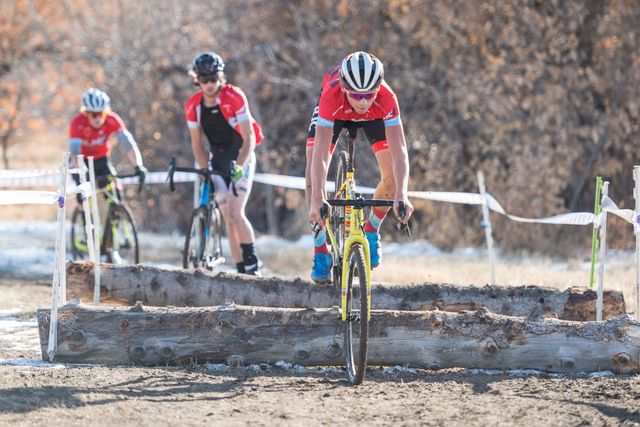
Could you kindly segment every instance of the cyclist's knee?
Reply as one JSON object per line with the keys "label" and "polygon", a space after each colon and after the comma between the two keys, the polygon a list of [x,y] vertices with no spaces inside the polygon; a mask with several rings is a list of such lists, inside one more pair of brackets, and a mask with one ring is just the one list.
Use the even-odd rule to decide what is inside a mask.
{"label": "cyclist's knee", "polygon": [[236,226],[239,224],[244,223],[245,219],[245,217],[244,212],[240,210],[228,209],[227,213],[227,217],[226,219],[230,226]]}

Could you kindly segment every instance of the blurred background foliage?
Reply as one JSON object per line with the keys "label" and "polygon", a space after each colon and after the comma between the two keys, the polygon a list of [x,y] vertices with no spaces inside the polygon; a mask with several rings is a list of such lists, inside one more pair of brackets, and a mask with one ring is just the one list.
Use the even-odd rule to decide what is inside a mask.
{"label": "blurred background foliage", "polygon": [[[191,60],[199,51],[216,50],[226,59],[228,79],[246,92],[254,115],[263,126],[267,140],[257,149],[259,172],[303,176],[306,132],[324,72],[354,50],[374,52],[385,64],[385,78],[398,95],[410,154],[411,172],[410,189],[444,191],[477,191],[476,171],[483,170],[487,188],[511,214],[537,218],[570,211],[592,211],[596,174],[611,182],[609,194],[622,207],[633,207],[633,165],[638,164],[637,145],[640,140],[640,6],[637,1],[485,0],[326,0],[311,2],[296,0],[170,1],[0,0],[0,138],[3,167],[8,168],[38,154],[28,142],[36,140],[45,152],[57,153],[66,149],[67,124],[78,109],[83,91],[94,85],[110,93],[114,111],[120,114],[138,141],[149,170],[164,170],[173,155],[185,166],[193,162],[182,106],[195,89],[186,73]],[[423,237],[444,249],[485,243],[478,207],[415,201],[414,236]],[[247,211],[258,232],[294,238],[308,231],[302,192],[256,184]],[[517,224],[494,215],[494,236],[500,248],[561,254],[590,245],[590,229]],[[184,185],[174,194],[165,186],[148,186],[145,197],[129,197],[142,228],[153,231],[183,229],[188,218],[184,211],[191,201],[191,187]],[[359,152],[359,183],[375,186],[377,171],[371,151],[362,143]],[[629,225],[613,219],[608,232],[612,248],[633,246]],[[129,165],[117,148],[114,155],[121,170]],[[391,220],[386,223],[386,239],[393,238]],[[57,154],[39,167],[51,167],[58,158]]]}

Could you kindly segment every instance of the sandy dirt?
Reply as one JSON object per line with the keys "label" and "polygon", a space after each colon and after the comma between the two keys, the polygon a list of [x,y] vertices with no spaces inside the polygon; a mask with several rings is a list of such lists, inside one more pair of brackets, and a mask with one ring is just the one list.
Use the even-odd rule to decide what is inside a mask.
{"label": "sandy dirt", "polygon": [[370,425],[445,425],[457,426],[516,425],[523,426],[640,425],[640,376],[554,376],[537,373],[522,377],[511,373],[480,373],[462,370],[432,371],[374,367],[368,370],[365,384],[355,387],[349,386],[340,368],[295,369],[272,366],[238,368],[210,365],[175,368],[101,367],[35,363],[40,357],[34,318],[36,308],[49,303],[49,284],[45,281],[0,279],[0,318],[21,319],[24,325],[8,334],[0,331],[0,425],[14,426],[55,424],[69,426],[106,425],[325,425],[349,422]]}

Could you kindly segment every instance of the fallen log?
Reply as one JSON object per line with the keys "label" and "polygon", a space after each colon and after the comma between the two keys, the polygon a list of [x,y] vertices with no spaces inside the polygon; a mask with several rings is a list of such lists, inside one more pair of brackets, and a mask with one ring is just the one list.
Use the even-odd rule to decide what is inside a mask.
{"label": "fallen log", "polygon": [[[155,306],[188,306],[195,307],[214,306],[231,302],[244,305],[275,307],[330,307],[339,303],[339,291],[331,286],[315,284],[301,279],[287,280],[273,277],[265,278],[255,278],[243,275],[195,270],[172,270],[142,265],[126,266],[103,264],[101,268],[101,302],[131,305],[138,301]],[[533,318],[545,316],[578,321],[595,320],[596,293],[592,290],[576,287],[563,290],[534,286],[500,287],[492,286],[478,287],[441,284],[397,285],[373,284],[373,308],[387,310],[430,310],[436,308],[442,311],[455,312],[483,307],[496,314]],[[75,297],[86,303],[93,301],[93,264],[89,262],[72,262],[67,264],[67,294],[69,299]],[[610,319],[626,313],[623,295],[618,291],[608,290],[604,292],[603,319]]]}
{"label": "fallen log", "polygon": [[[132,307],[118,307],[92,306],[73,303],[61,307],[58,313],[58,346],[54,361],[72,363],[94,363],[106,365],[174,365],[198,363],[273,363],[284,361],[305,366],[338,366],[344,363],[342,327],[337,308],[319,309],[268,308],[230,305],[200,308],[146,307],[139,303]],[[434,369],[446,368],[531,369],[552,372],[589,372],[607,370],[622,373],[639,372],[638,357],[640,350],[640,323],[625,315],[604,322],[576,322],[553,319],[530,320],[493,314],[484,309],[454,313],[435,311],[373,311],[371,320],[369,344],[369,366],[403,366]],[[43,359],[48,360],[47,352],[50,309],[39,309],[37,314]]]}

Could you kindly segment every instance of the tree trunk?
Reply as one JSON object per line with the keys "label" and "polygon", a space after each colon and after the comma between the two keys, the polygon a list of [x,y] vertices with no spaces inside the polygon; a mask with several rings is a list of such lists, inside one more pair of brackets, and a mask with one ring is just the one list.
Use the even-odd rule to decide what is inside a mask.
{"label": "tree trunk", "polygon": [[[325,308],[338,305],[340,300],[339,291],[331,286],[314,284],[301,279],[289,280],[274,278],[254,278],[249,276],[223,273],[213,273],[197,270],[171,270],[140,265],[132,266],[119,266],[104,263],[101,267],[101,302],[132,305],[137,301],[154,306],[188,306],[195,307],[214,306],[232,302],[244,305],[272,307],[304,307]],[[533,286],[503,287],[490,286],[480,287],[432,284],[412,285],[394,285],[374,284],[372,292],[373,298],[373,308],[387,310],[428,310],[436,308],[440,310],[454,312],[484,307],[496,314],[534,318],[542,316],[581,321],[595,320],[596,292],[578,287],[562,290]],[[67,264],[67,288],[69,297],[77,297],[84,302],[91,302],[93,298],[93,264],[89,262],[73,262]],[[625,305],[622,293],[618,291],[604,291],[603,318],[608,319],[625,314]]]}
{"label": "tree trunk", "polygon": [[[168,365],[198,363],[226,363],[245,364],[287,362],[309,366],[335,366],[344,364],[342,325],[337,309],[297,309],[254,307],[229,305],[202,308],[148,307],[137,304],[133,307],[98,307],[86,305],[67,304],[58,311],[58,349],[53,361],[72,363],[94,363],[108,365]],[[495,315],[482,309],[457,313],[435,311],[373,311],[370,326],[368,361],[370,366],[403,366],[434,369],[447,368],[532,369],[553,372],[586,372],[608,370],[618,372],[639,372],[638,355],[640,351],[640,323],[625,315],[605,322],[574,322],[555,319],[533,320]],[[37,313],[43,358],[47,360],[47,345],[50,314],[49,309],[40,309]]]}

